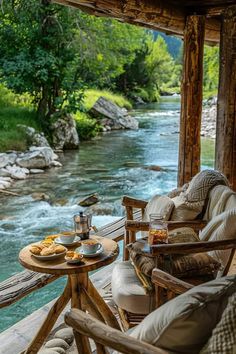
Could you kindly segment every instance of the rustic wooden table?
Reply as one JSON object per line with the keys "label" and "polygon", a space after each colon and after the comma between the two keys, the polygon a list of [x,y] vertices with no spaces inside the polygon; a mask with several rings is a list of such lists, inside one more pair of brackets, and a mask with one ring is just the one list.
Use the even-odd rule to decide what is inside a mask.
{"label": "rustic wooden table", "polygon": [[[58,317],[71,298],[71,307],[81,309],[84,311],[88,311],[93,316],[114,328],[121,329],[115,317],[110,309],[91,282],[88,276],[88,272],[105,266],[111,263],[117,258],[119,251],[118,244],[114,241],[107,238],[96,236],[92,236],[91,238],[96,240],[102,244],[103,248],[103,252],[98,256],[94,258],[83,258],[83,264],[67,264],[63,256],[55,260],[47,261],[41,261],[36,259],[29,250],[30,245],[27,246],[20,251],[19,256],[19,262],[26,268],[41,273],[54,274],[68,277],[67,283],[62,293],[50,310],[45,320],[27,349],[23,354],[33,354],[37,353],[52,329]],[[83,343],[83,346],[86,347],[87,343]]]}

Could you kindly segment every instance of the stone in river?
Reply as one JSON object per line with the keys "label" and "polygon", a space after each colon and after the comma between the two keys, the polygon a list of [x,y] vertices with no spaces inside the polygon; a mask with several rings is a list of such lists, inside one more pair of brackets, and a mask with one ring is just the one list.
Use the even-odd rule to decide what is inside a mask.
{"label": "stone in river", "polygon": [[55,333],[54,337],[56,338],[60,338],[64,340],[70,345],[73,343],[74,337],[72,328],[64,328],[59,330]]}
{"label": "stone in river", "polygon": [[77,132],[76,125],[75,121],[71,115],[67,114],[67,115],[62,116],[56,120],[56,122],[52,124],[51,128],[52,132],[53,142],[54,148],[58,150],[71,149],[77,149],[79,146],[79,137]]}
{"label": "stone in river", "polygon": [[157,172],[162,171],[165,170],[161,167],[157,165],[151,165],[149,166],[145,166],[144,169],[155,171],[159,171]]}
{"label": "stone in river", "polygon": [[19,166],[31,169],[39,169],[46,168],[50,166],[52,162],[57,156],[50,147],[31,147],[29,152],[22,154],[16,161],[16,162]]}
{"label": "stone in river", "polygon": [[98,203],[98,204],[90,206],[87,210],[90,214],[97,215],[112,215],[114,211],[115,207],[114,203]]}
{"label": "stone in river", "polygon": [[44,172],[44,170],[40,169],[30,169],[30,173],[33,174],[45,173]]}
{"label": "stone in river", "polygon": [[98,194],[96,193],[94,194],[93,194],[89,196],[78,202],[79,205],[85,207],[90,206],[98,202],[99,201]]}
{"label": "stone in river", "polygon": [[54,349],[52,348],[58,347],[63,348],[65,350],[69,349],[69,347],[70,347],[66,341],[60,338],[56,338],[52,339],[47,342],[46,343],[44,347],[47,348]]}
{"label": "stone in river", "polygon": [[44,200],[45,201],[49,201],[50,199],[50,198],[47,194],[43,193],[38,193],[36,192],[31,194],[32,198],[36,201]]}

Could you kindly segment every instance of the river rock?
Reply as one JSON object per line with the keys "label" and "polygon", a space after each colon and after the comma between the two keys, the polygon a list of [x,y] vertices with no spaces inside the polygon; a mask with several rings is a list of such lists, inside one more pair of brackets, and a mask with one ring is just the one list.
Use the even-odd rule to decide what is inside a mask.
{"label": "river rock", "polygon": [[33,174],[37,174],[44,173],[44,170],[40,169],[30,169],[30,173]]}
{"label": "river rock", "polygon": [[158,171],[163,171],[163,168],[157,165],[151,165],[149,166],[145,166],[144,169],[155,171],[160,172]]}
{"label": "river rock", "polygon": [[3,168],[9,164],[9,157],[7,153],[0,153],[0,168]]}
{"label": "river rock", "polygon": [[9,171],[5,168],[1,168],[0,171],[0,177],[10,177],[11,175]]}
{"label": "river rock", "polygon": [[138,129],[138,121],[133,117],[129,116],[127,110],[124,108],[120,108],[119,106],[103,97],[100,97],[96,102],[89,112],[93,117],[97,118],[99,122],[107,131],[109,126],[111,130],[124,129]]}
{"label": "river rock", "polygon": [[11,185],[12,180],[11,179],[3,178],[5,177],[0,177],[0,189],[5,189],[10,187]]}
{"label": "river rock", "polygon": [[52,339],[47,342],[44,347],[47,348],[53,349],[55,347],[59,347],[64,349],[65,350],[69,349],[69,347],[70,347],[66,341],[60,338],[55,338],[53,339]]}
{"label": "river rock", "polygon": [[75,121],[71,115],[68,114],[60,118],[54,123],[53,123],[51,127],[53,139],[53,146],[57,149],[61,150],[62,149],[77,149],[79,146],[79,137],[76,129],[76,125]]}
{"label": "river rock", "polygon": [[96,193],[94,194],[93,194],[89,196],[78,202],[79,205],[83,207],[87,207],[92,205],[98,202],[99,201],[98,194]]}
{"label": "river rock", "polygon": [[15,179],[21,180],[26,178],[29,173],[29,171],[28,169],[23,167],[23,168],[16,165],[10,166],[9,164],[6,168],[6,169],[9,173],[12,178]]}
{"label": "river rock", "polygon": [[55,161],[55,160],[51,162],[50,167],[62,167],[62,165],[59,161]]}
{"label": "river rock", "polygon": [[59,330],[55,333],[54,337],[56,338],[60,338],[64,340],[69,344],[67,345],[72,345],[74,338],[73,332],[72,328],[64,328]]}
{"label": "river rock", "polygon": [[46,193],[42,193],[34,192],[36,193],[32,193],[31,195],[34,200],[37,201],[43,200],[44,201],[49,201],[50,199],[50,198]]}
{"label": "river rock", "polygon": [[18,127],[25,132],[27,137],[28,143],[29,145],[33,145],[39,147],[50,147],[50,146],[43,132],[36,132],[36,130],[32,127],[31,127],[24,125],[18,124]]}
{"label": "river rock", "polygon": [[97,204],[90,206],[87,210],[90,214],[95,215],[112,215],[114,211],[115,208],[114,203],[97,203]]}
{"label": "river rock", "polygon": [[24,154],[19,157],[18,157],[16,161],[19,166],[31,169],[40,169],[50,167],[51,164],[54,159],[54,155],[55,155],[53,151],[50,147],[31,147],[29,152],[24,153]]}

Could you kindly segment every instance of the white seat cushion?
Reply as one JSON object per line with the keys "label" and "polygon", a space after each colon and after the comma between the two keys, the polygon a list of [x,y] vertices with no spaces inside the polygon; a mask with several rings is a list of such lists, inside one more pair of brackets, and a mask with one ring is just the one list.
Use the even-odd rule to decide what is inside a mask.
{"label": "white seat cushion", "polygon": [[151,312],[152,308],[152,296],[146,292],[136,274],[135,270],[130,261],[125,261],[117,264],[113,270],[112,279],[112,295],[114,300],[118,307],[132,313],[141,314],[147,314]]}
{"label": "white seat cushion", "polygon": [[220,320],[223,313],[227,305],[229,297],[236,292],[236,276],[227,276],[229,277],[220,278],[204,284],[195,287],[185,293],[166,303],[151,313],[137,326],[134,329],[130,335],[135,338],[141,340],[172,353],[185,353],[198,354],[211,335],[212,331]]}

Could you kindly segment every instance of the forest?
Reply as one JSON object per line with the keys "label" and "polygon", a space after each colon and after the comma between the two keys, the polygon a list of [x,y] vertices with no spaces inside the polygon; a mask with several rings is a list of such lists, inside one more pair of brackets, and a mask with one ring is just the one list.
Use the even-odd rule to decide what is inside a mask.
{"label": "forest", "polygon": [[[53,4],[48,0],[24,0],[18,1],[10,0],[3,3],[0,15],[0,123],[0,133],[3,143],[0,149],[12,148],[12,141],[15,141],[15,132],[16,121],[30,124],[40,130],[47,132],[51,119],[56,117],[58,112],[66,112],[74,115],[82,139],[92,138],[99,128],[89,116],[88,111],[99,95],[106,95],[121,106],[131,107],[138,99],[144,102],[153,102],[158,100],[161,95],[168,95],[180,92],[182,64],[182,40],[139,27],[121,23],[115,20],[91,16],[77,10]],[[211,47],[205,46],[204,63],[204,97],[209,97],[216,94],[218,83],[218,47]]]}

